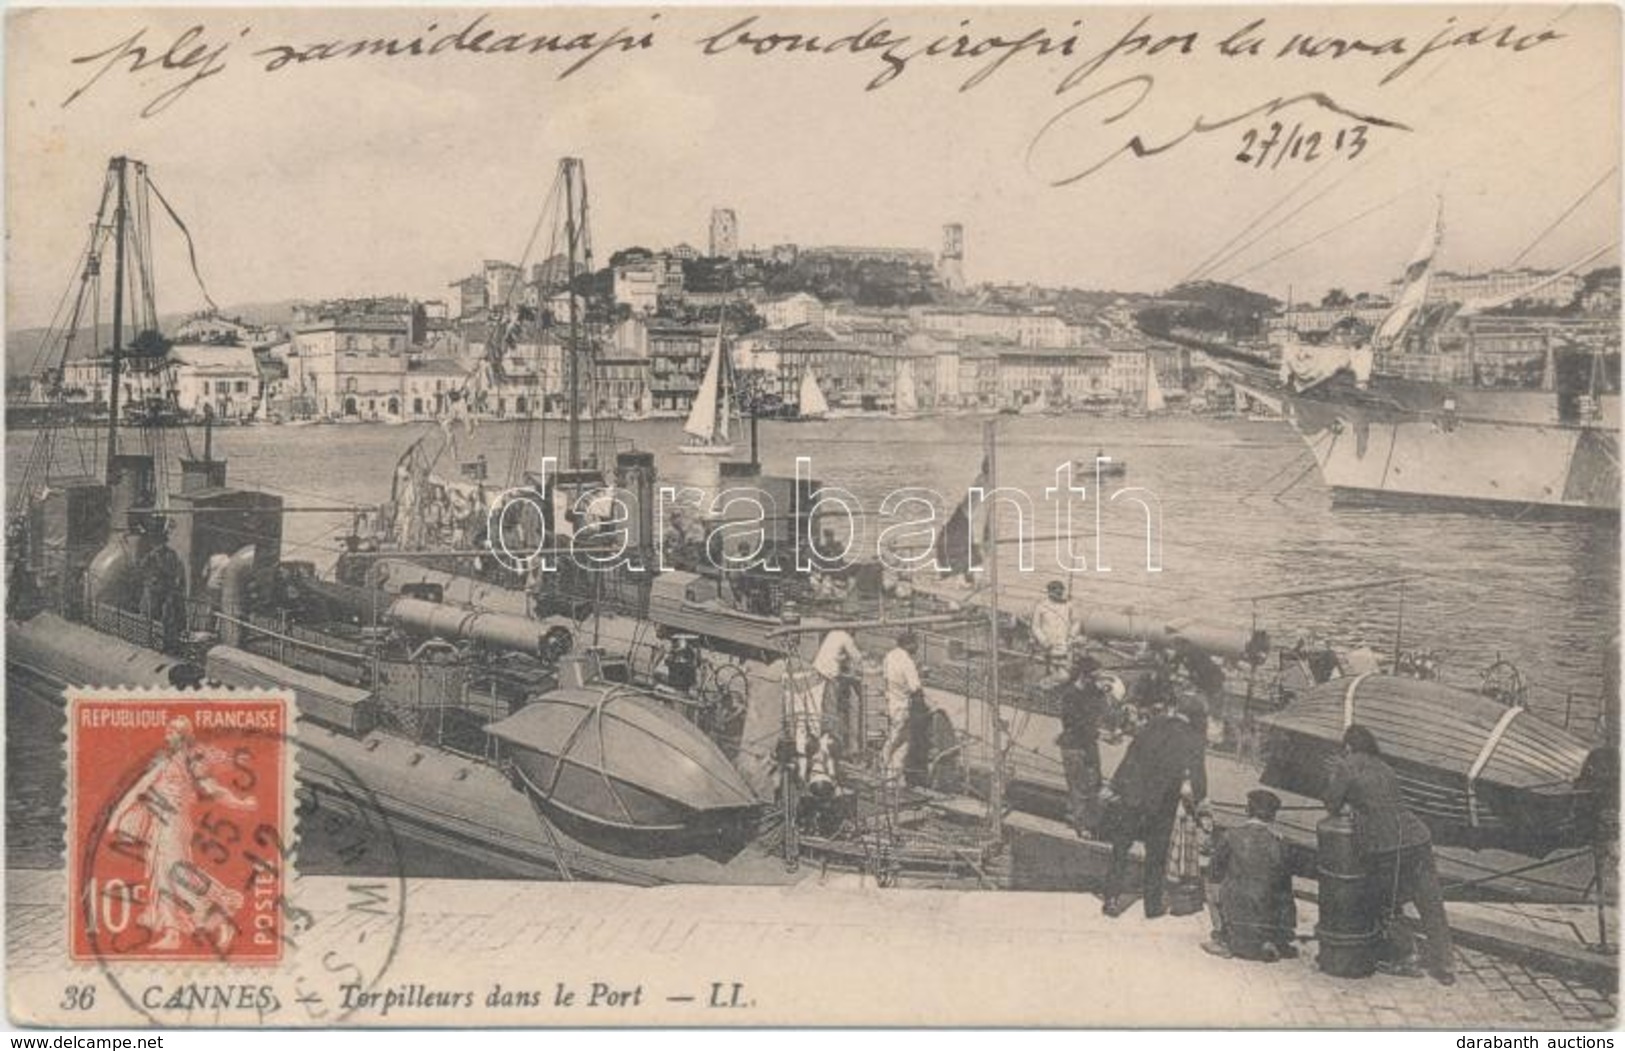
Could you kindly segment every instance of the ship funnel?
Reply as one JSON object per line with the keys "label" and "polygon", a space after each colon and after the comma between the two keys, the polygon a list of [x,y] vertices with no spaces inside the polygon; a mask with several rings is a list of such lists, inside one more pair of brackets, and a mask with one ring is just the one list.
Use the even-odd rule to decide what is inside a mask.
{"label": "ship funnel", "polygon": [[190,493],[201,489],[222,488],[227,484],[226,460],[220,459],[182,459],[181,464],[182,471],[181,484],[181,492]]}
{"label": "ship funnel", "polygon": [[113,456],[109,472],[111,483],[110,510],[114,530],[125,530],[131,528],[130,514],[131,510],[153,508],[156,504],[156,470],[154,457],[146,454],[122,454]]}

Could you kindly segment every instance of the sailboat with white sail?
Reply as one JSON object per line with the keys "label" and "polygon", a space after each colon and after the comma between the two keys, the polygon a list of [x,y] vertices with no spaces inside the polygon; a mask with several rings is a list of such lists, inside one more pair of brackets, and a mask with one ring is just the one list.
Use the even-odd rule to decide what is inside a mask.
{"label": "sailboat with white sail", "polygon": [[1156,365],[1154,360],[1148,353],[1145,388],[1144,409],[1148,415],[1162,413],[1166,408],[1166,402],[1158,379]]}
{"label": "sailboat with white sail", "polygon": [[736,451],[731,436],[739,420],[732,371],[724,345],[720,324],[716,342],[700,387],[695,396],[691,410],[683,429],[689,438],[677,451],[686,455],[726,456]]}
{"label": "sailboat with white sail", "polygon": [[898,419],[914,419],[918,413],[918,401],[915,388],[912,363],[905,361],[900,363],[895,386],[892,416]]}
{"label": "sailboat with white sail", "polygon": [[830,412],[830,408],[817,380],[816,374],[809,366],[802,376],[798,397],[797,419],[807,421],[828,419]]}

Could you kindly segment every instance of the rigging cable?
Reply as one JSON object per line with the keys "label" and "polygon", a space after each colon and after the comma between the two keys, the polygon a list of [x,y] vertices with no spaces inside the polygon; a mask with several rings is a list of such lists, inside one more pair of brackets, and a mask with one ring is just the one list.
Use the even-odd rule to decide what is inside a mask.
{"label": "rigging cable", "polygon": [[1522,260],[1553,231],[1568,218],[1594,193],[1619,172],[1617,163],[1594,183],[1560,215],[1507,264],[1508,268],[1514,267]]}
{"label": "rigging cable", "polygon": [[1237,280],[1269,265],[1288,255],[1307,247],[1390,206],[1418,189],[1424,183],[1414,183],[1377,204],[1315,235],[1267,257],[1263,260],[1231,275],[1232,280]]}
{"label": "rigging cable", "polygon": [[1331,155],[1328,155],[1322,163],[1311,171],[1309,175],[1236,232],[1228,241],[1206,257],[1177,283],[1182,285],[1197,279],[1205,272],[1219,263],[1234,246],[1274,212],[1330,168]]}
{"label": "rigging cable", "polygon": [[[1221,267],[1227,265],[1259,242],[1362,170],[1390,153],[1392,149],[1391,143],[1375,151],[1358,162],[1344,175],[1243,244],[1226,254],[1221,249],[1220,258],[1197,269],[1187,280],[1205,275],[1209,278]],[[1453,53],[1445,57],[1424,76],[1410,84],[1408,94],[1414,95],[1456,57]],[[1438,98],[1426,113],[1430,116],[1443,108],[1445,100]],[[1283,200],[1292,196],[1314,177],[1310,176],[1286,195]],[[1496,17],[1507,8],[1504,4],[1492,17]],[[1324,170],[1332,159],[1329,155]]]}
{"label": "rigging cable", "polygon": [[151,192],[159,201],[181,232],[186,241],[191,268],[203,297],[212,311],[219,313],[218,306],[209,294],[200,272],[195,247],[191,233],[179,216],[155,184],[148,178],[146,183]]}

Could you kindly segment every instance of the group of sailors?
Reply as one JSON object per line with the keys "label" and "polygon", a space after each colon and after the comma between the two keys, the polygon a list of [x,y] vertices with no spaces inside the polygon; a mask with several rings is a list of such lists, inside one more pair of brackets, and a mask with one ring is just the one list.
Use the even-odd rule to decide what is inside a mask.
{"label": "group of sailors", "polygon": [[[1144,847],[1138,899],[1148,920],[1169,914],[1170,861],[1185,885],[1197,884],[1196,909],[1205,900],[1213,933],[1200,948],[1219,957],[1271,961],[1298,955],[1290,852],[1275,822],[1283,801],[1263,787],[1247,793],[1245,821],[1217,830],[1207,799],[1208,708],[1202,697],[1222,683],[1209,665],[1160,654],[1125,705],[1125,685],[1079,646],[1080,639],[1064,584],[1055,581],[1032,611],[1029,624],[1032,648],[1055,673],[1049,683],[1060,717],[1059,745],[1067,788],[1067,818],[1078,836],[1110,844],[1111,864],[1098,890],[1106,917],[1122,917],[1132,905],[1131,850],[1137,842]],[[1380,969],[1409,977],[1429,973],[1443,984],[1453,984],[1453,952],[1428,829],[1402,802],[1398,781],[1370,730],[1356,723],[1348,728],[1322,804],[1328,814],[1351,814],[1365,868],[1372,920],[1385,934]],[[842,745],[863,741],[863,727],[855,722],[855,678],[866,657],[849,631],[834,629],[824,635],[812,663],[815,698],[792,715],[803,781],[835,791],[834,760]],[[902,782],[919,741],[919,718],[927,711],[919,663],[920,639],[904,630],[879,663],[888,727],[879,758],[887,783]],[[1141,713],[1126,750],[1109,778],[1104,775],[1099,744],[1115,730],[1114,711],[1132,707]],[[1402,906],[1414,903],[1425,939],[1420,952]]]}
{"label": "group of sailors", "polygon": [[[1140,898],[1147,920],[1169,913],[1170,853],[1178,850],[1181,882],[1202,881],[1197,837],[1205,838],[1210,859],[1198,900],[1206,899],[1213,935],[1201,948],[1213,955],[1271,962],[1296,955],[1296,908],[1288,846],[1273,823],[1283,803],[1275,793],[1261,788],[1248,792],[1244,823],[1217,831],[1207,801],[1207,709],[1198,695],[1157,699],[1109,779],[1102,778],[1098,738],[1108,703],[1097,661],[1079,654],[1059,690],[1062,730],[1059,741],[1068,791],[1068,814],[1078,835],[1110,843],[1112,860],[1100,891],[1104,915],[1115,919],[1129,911],[1130,852],[1136,841],[1144,846]],[[1379,969],[1407,977],[1428,973],[1445,985],[1454,983],[1452,946],[1428,829],[1403,803],[1397,778],[1370,729],[1355,723],[1347,729],[1322,802],[1327,813],[1352,815],[1374,923],[1385,933]],[[1418,954],[1410,922],[1400,916],[1404,904],[1414,903],[1426,940]]]}
{"label": "group of sailors", "polygon": [[[866,731],[855,699],[856,675],[863,665],[864,654],[849,631],[836,628],[825,634],[811,665],[817,682],[803,694],[792,717],[797,755],[807,756],[809,742],[818,741],[823,747],[812,751],[827,751],[835,746],[835,733],[846,740],[849,749],[861,742]],[[913,632],[905,631],[896,636],[894,644],[881,660],[881,677],[887,721],[887,736],[881,751],[881,765],[888,778],[902,779],[910,756],[911,735],[916,721],[926,710],[923,683],[917,660],[921,641]]]}

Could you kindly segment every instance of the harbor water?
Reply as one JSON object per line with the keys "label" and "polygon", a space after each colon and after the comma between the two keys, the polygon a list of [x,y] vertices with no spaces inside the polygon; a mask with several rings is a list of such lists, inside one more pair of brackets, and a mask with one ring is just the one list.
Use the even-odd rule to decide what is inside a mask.
{"label": "harbor water", "polygon": [[[1076,460],[1088,496],[1075,506],[1070,530],[1088,567],[1070,575],[1079,607],[1126,611],[1172,622],[1192,619],[1263,628],[1279,646],[1312,632],[1339,646],[1432,651],[1445,681],[1473,689],[1498,659],[1513,662],[1529,684],[1530,709],[1586,738],[1594,736],[1609,640],[1619,632],[1619,536],[1617,519],[1532,521],[1470,514],[1335,508],[1301,441],[1286,423],[1192,417],[1115,418],[1079,417],[998,417],[997,483],[1023,490],[1031,501],[1029,569],[1016,543],[1000,545],[1001,590],[1018,610],[1058,576],[1056,502],[1045,497],[1060,465]],[[940,521],[974,483],[983,457],[981,417],[905,419],[867,418],[759,426],[763,471],[793,476],[798,456],[808,458],[810,478],[854,495],[871,546],[885,495],[913,486],[941,494]],[[412,441],[427,434],[430,449],[441,446],[438,425],[410,424],[222,428],[213,434],[215,454],[229,459],[232,483],[279,493],[292,508],[377,503],[388,498],[395,462]],[[7,703],[8,864],[49,865],[60,846],[60,714]],[[679,420],[615,424],[617,438],[656,453],[662,484],[715,489],[719,464],[714,458],[678,455]],[[285,523],[283,557],[331,564],[352,521],[344,512],[300,512]],[[485,455],[493,479],[506,477],[519,425],[483,422],[461,445],[459,460]],[[535,422],[527,461],[534,470],[557,449],[561,422]],[[16,484],[38,432],[7,433],[8,486]],[[1098,451],[1129,466],[1125,477],[1105,479],[1103,503],[1087,466]],[[1405,582],[1276,599],[1255,596],[1400,578]],[[1161,512],[1148,567],[1145,511],[1135,497]],[[67,433],[58,436],[57,471],[69,471],[77,459]],[[1002,538],[1017,535],[1015,511],[1007,505],[999,520]],[[438,467],[448,475],[457,469],[448,451]]]}

